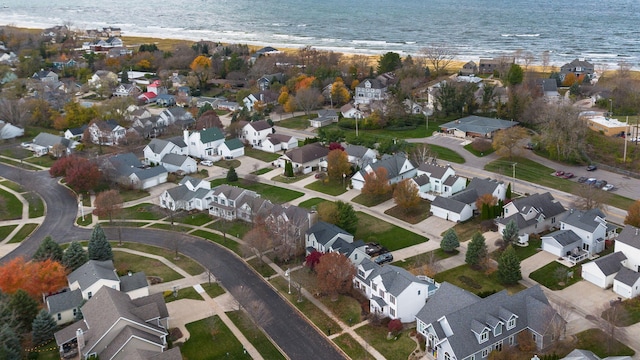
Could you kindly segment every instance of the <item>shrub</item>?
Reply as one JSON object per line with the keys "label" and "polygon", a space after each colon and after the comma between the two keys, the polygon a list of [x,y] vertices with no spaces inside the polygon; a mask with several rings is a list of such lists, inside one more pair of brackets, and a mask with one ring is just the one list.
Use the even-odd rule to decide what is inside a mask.
{"label": "shrub", "polygon": [[403,330],[403,326],[400,320],[398,319],[392,319],[394,320],[390,320],[387,326],[389,332],[394,335],[394,336],[398,334]]}
{"label": "shrub", "polygon": [[477,138],[473,141],[472,146],[472,148],[477,151],[480,152],[484,152],[488,151],[492,149],[492,143],[489,141],[481,138]]}

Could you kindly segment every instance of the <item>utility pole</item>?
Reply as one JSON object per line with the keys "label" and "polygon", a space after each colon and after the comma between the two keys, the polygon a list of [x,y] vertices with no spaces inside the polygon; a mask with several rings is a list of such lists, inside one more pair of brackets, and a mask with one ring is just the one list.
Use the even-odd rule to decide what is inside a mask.
{"label": "utility pole", "polygon": [[626,119],[627,123],[627,124],[625,128],[624,144],[623,163],[626,164],[627,147],[629,130],[629,122],[628,115]]}
{"label": "utility pole", "polygon": [[512,165],[513,173],[513,180],[514,184],[512,188],[512,191],[515,192],[515,188],[516,172],[516,167],[517,163],[513,163]]}

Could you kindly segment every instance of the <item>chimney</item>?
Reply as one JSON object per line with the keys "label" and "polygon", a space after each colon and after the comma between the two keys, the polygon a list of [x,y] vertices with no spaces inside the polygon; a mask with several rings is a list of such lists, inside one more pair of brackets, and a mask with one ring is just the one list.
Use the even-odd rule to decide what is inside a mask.
{"label": "chimney", "polygon": [[183,139],[185,143],[188,147],[188,141],[189,133],[187,129],[183,130]]}
{"label": "chimney", "polygon": [[79,351],[83,349],[85,345],[85,341],[82,328],[81,330],[79,327],[76,331],[76,337]]}

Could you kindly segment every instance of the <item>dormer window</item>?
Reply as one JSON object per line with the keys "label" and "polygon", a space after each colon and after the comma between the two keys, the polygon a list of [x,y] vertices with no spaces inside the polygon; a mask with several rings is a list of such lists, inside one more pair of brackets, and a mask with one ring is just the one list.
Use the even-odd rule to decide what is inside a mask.
{"label": "dormer window", "polygon": [[516,325],[516,319],[517,318],[513,317],[507,322],[507,330],[509,330],[515,327]]}
{"label": "dormer window", "polygon": [[499,325],[498,323],[494,329],[494,336],[498,336],[501,335],[502,331],[502,325],[500,322]]}
{"label": "dormer window", "polygon": [[482,343],[487,341],[489,337],[489,332],[486,330],[480,334],[480,337],[479,342]]}

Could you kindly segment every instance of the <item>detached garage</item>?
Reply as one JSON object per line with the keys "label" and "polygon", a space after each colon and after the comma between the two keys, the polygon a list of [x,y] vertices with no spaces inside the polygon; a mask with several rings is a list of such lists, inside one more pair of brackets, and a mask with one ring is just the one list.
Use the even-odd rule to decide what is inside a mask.
{"label": "detached garage", "polygon": [[612,286],[617,273],[622,269],[627,260],[626,256],[621,252],[616,252],[582,265],[582,275],[583,279],[592,283],[601,288],[605,289]]}
{"label": "detached garage", "polygon": [[640,273],[631,270],[624,267],[622,267],[615,277],[613,283],[613,288],[614,292],[623,297],[628,299],[633,298],[640,295]]}
{"label": "detached garage", "polygon": [[452,222],[462,222],[470,219],[473,215],[473,210],[470,205],[451,198],[448,198],[437,196],[433,201],[431,205],[431,211],[433,215]]}
{"label": "detached garage", "polygon": [[145,169],[138,169],[133,173],[129,177],[132,183],[136,188],[144,190],[157,185],[167,182],[168,173],[166,169],[162,166],[158,166]]}
{"label": "detached garage", "polygon": [[582,239],[571,230],[559,230],[542,237],[542,250],[546,251],[559,257],[564,257],[566,256],[577,248],[580,249],[582,244]]}

